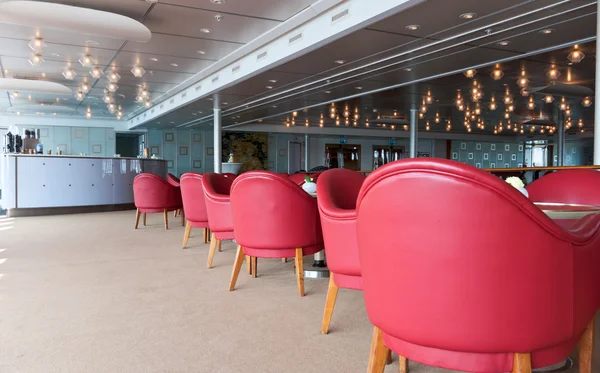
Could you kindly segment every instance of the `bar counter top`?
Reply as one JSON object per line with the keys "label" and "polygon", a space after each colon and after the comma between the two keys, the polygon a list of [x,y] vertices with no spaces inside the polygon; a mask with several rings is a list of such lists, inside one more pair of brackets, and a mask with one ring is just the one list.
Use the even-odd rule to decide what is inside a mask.
{"label": "bar counter top", "polygon": [[111,157],[105,156],[73,155],[68,155],[46,154],[27,154],[11,153],[7,153],[6,156],[19,157],[29,157],[52,158],[79,158],[86,159],[84,158],[95,159],[110,159],[141,160],[145,160],[162,161],[166,162],[166,160],[159,158],[153,158],[147,157],[149,158],[139,157]]}

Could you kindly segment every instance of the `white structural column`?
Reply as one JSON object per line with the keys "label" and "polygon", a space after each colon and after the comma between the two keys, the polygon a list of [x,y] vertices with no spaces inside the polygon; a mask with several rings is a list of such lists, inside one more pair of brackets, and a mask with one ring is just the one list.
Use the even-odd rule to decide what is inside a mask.
{"label": "white structural column", "polygon": [[[596,68],[595,75],[596,79],[595,86],[595,100],[594,133],[594,165],[600,165],[600,60],[596,57]],[[597,35],[600,35],[600,0],[598,1],[597,22]],[[600,39],[598,36],[596,39],[596,50],[600,50]]]}
{"label": "white structural column", "polygon": [[565,134],[564,115],[558,113],[556,117],[558,119],[557,122],[557,166],[563,166],[564,162],[565,154],[564,155],[565,147]]}
{"label": "white structural column", "polygon": [[418,126],[418,109],[413,107],[410,111],[410,158],[417,158]]}
{"label": "white structural column", "polygon": [[307,134],[305,134],[304,153],[304,168],[308,173],[309,167],[309,135]]}
{"label": "white structural column", "polygon": [[213,126],[214,134],[214,173],[222,173],[222,127],[220,102],[219,95],[215,93],[214,98],[214,122]]}

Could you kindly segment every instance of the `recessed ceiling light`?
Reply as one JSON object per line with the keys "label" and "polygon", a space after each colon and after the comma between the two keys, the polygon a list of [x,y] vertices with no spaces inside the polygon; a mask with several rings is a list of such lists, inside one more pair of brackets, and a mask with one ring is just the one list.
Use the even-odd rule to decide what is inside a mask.
{"label": "recessed ceiling light", "polygon": [[176,67],[180,66],[176,63],[171,63],[170,66]]}
{"label": "recessed ceiling light", "polygon": [[149,59],[154,62],[158,62],[158,58],[153,58],[155,57]]}
{"label": "recessed ceiling light", "polygon": [[538,31],[543,34],[550,34],[554,32],[555,30],[551,28],[548,28]]}
{"label": "recessed ceiling light", "polygon": [[212,31],[211,29],[205,28],[201,28],[200,31],[201,32],[206,34],[210,34]]}
{"label": "recessed ceiling light", "polygon": [[276,80],[272,79],[268,81],[271,83],[275,83],[278,81]]}
{"label": "recessed ceiling light", "polygon": [[58,53],[51,53],[50,55],[54,57],[62,57],[62,55]]}
{"label": "recessed ceiling light", "polygon": [[170,124],[174,124],[176,122],[170,121]]}
{"label": "recessed ceiling light", "polygon": [[190,113],[194,116],[196,116],[198,114],[196,113]]}
{"label": "recessed ceiling light", "polygon": [[277,108],[277,105],[274,105],[271,107],[276,108]]}
{"label": "recessed ceiling light", "polygon": [[330,94],[332,92],[330,91],[323,91],[327,94]]}
{"label": "recessed ceiling light", "polygon": [[403,70],[408,72],[412,71],[412,68],[408,67],[406,68],[403,69]]}
{"label": "recessed ceiling light", "polygon": [[206,99],[212,101],[213,101],[213,98],[209,97],[209,98]]}
{"label": "recessed ceiling light", "polygon": [[466,13],[462,14],[459,16],[460,18],[469,20],[477,17],[477,15],[478,14],[469,12],[470,13]]}
{"label": "recessed ceiling light", "polygon": [[41,76],[45,78],[46,77],[46,73],[42,72],[41,75]]}
{"label": "recessed ceiling light", "polygon": [[264,88],[269,89],[273,89],[273,86],[267,86]]}
{"label": "recessed ceiling light", "polygon": [[148,3],[152,3],[153,4],[158,3],[158,0],[144,0]]}
{"label": "recessed ceiling light", "polygon": [[412,25],[407,25],[405,28],[411,31],[414,31],[420,29],[421,26],[419,25],[414,24]]}
{"label": "recessed ceiling light", "polygon": [[509,44],[511,42],[507,40],[503,41],[501,41],[497,43],[497,44],[501,46],[505,46]]}
{"label": "recessed ceiling light", "polygon": [[100,42],[93,40],[87,40],[85,43],[86,45],[91,46],[100,46],[101,44]]}
{"label": "recessed ceiling light", "polygon": [[198,50],[197,52],[198,54],[205,55],[206,53],[206,52],[202,50]]}
{"label": "recessed ceiling light", "polygon": [[360,90],[364,89],[363,88],[362,86],[358,86],[356,87],[355,88],[355,89]]}
{"label": "recessed ceiling light", "polygon": [[227,102],[223,102],[223,105],[228,105],[228,103]]}
{"label": "recessed ceiling light", "polygon": [[334,62],[337,64],[343,64],[347,61],[343,60],[335,60]]}
{"label": "recessed ceiling light", "polygon": [[224,0],[210,0],[211,2],[211,3],[219,5],[225,4],[227,2]]}

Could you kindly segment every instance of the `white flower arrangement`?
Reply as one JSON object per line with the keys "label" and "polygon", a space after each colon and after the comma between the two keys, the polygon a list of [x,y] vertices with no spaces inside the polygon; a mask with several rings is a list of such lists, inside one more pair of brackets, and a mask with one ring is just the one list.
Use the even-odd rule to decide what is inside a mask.
{"label": "white flower arrangement", "polygon": [[522,180],[518,177],[513,176],[512,177],[508,177],[505,181],[509,184],[516,188],[523,188],[525,185]]}

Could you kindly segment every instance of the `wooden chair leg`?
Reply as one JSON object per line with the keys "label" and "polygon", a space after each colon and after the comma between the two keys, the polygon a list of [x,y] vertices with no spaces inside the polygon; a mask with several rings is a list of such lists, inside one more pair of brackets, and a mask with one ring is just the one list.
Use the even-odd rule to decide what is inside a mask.
{"label": "wooden chair leg", "polygon": [[177,217],[177,214],[178,210],[174,210],[173,213],[173,217]]}
{"label": "wooden chair leg", "polygon": [[238,245],[237,248],[236,257],[233,268],[229,287],[229,291],[233,291],[235,287],[239,273],[241,269],[245,255],[241,245]]}
{"label": "wooden chair leg", "polygon": [[287,263],[287,258],[282,258],[282,262],[285,263]]}
{"label": "wooden chair leg", "polygon": [[328,334],[329,327],[335,304],[339,288],[335,283],[333,277],[333,275],[330,271],[330,277],[328,290],[326,300],[324,315],[323,317],[321,333],[324,334]]}
{"label": "wooden chair leg", "polygon": [[587,326],[587,327],[579,343],[578,359],[579,363],[579,373],[592,373],[592,357],[594,348],[594,344],[595,316],[594,317]]}
{"label": "wooden chair leg", "polygon": [[140,210],[138,209],[136,213],[135,229],[138,229],[139,222],[141,214]]}
{"label": "wooden chair leg", "polygon": [[383,373],[385,368],[388,351],[389,350],[384,344],[383,340],[382,331],[378,327],[374,327],[374,329],[370,351],[369,363],[367,373]]}
{"label": "wooden chair leg", "polygon": [[188,221],[187,223],[184,235],[183,245],[183,249],[185,249],[187,247],[188,239],[189,239],[192,228],[192,227]]}
{"label": "wooden chair leg", "polygon": [[251,257],[252,265],[251,267],[252,277],[255,278],[257,277],[257,257]]}
{"label": "wooden chair leg", "polygon": [[218,243],[214,233],[212,233],[210,246],[208,260],[207,265],[209,269],[212,267],[212,264],[216,249],[217,243]]}
{"label": "wooden chair leg", "polygon": [[143,225],[146,226],[146,218],[147,214],[145,213],[143,213]]}
{"label": "wooden chair leg", "polygon": [[208,228],[203,228],[203,242],[205,245],[208,241]]}
{"label": "wooden chair leg", "polygon": [[388,353],[386,359],[386,365],[390,365],[393,361],[392,355],[392,351],[390,350],[388,350]]}
{"label": "wooden chair leg", "polygon": [[218,245],[218,251],[221,252],[222,252],[222,240],[219,240]]}
{"label": "wooden chair leg", "polygon": [[252,273],[252,260],[250,256],[246,255],[245,256],[246,264],[246,268],[249,275],[253,274]]}
{"label": "wooden chair leg", "polygon": [[528,353],[515,353],[514,356],[514,360],[512,373],[530,373],[532,372],[531,361],[531,355]]}
{"label": "wooden chair leg", "polygon": [[408,360],[406,357],[400,356],[399,359],[399,373],[407,373],[408,371]]}
{"label": "wooden chair leg", "polygon": [[183,210],[180,210],[181,220],[182,226],[185,226],[185,215]]}
{"label": "wooden chair leg", "polygon": [[168,230],[168,212],[166,208],[164,210],[164,221],[165,229]]}
{"label": "wooden chair leg", "polygon": [[301,248],[297,248],[295,252],[295,256],[296,276],[299,296],[300,295],[302,298],[305,294],[304,286],[303,263],[303,249]]}

